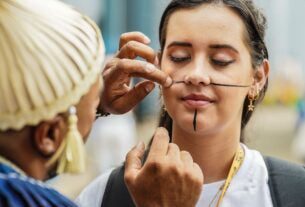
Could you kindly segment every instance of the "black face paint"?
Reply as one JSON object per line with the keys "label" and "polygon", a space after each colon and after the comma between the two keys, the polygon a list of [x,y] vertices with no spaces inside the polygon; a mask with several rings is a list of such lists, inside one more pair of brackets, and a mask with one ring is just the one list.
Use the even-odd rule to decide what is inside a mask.
{"label": "black face paint", "polygon": [[240,85],[226,84],[212,83],[209,84],[217,86],[232,87],[241,87],[244,88],[252,86],[250,85]]}
{"label": "black face paint", "polygon": [[194,114],[193,125],[194,131],[196,131],[197,127],[197,109],[196,109]]}
{"label": "black face paint", "polygon": [[[241,85],[227,84],[213,83],[208,84],[211,85],[219,86],[228,87],[239,87],[244,88],[252,86],[250,85]],[[186,84],[184,81],[173,81],[172,85],[175,84],[185,83]]]}
{"label": "black face paint", "polygon": [[172,85],[173,84],[186,83],[183,81],[173,81]]}

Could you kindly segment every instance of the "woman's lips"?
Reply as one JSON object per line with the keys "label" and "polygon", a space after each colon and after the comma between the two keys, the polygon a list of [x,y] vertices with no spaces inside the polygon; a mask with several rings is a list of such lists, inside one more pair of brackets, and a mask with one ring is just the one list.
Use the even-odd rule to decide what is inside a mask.
{"label": "woman's lips", "polygon": [[213,103],[214,101],[210,98],[207,96],[199,94],[191,94],[182,98],[182,101],[189,107],[194,108],[205,107]]}

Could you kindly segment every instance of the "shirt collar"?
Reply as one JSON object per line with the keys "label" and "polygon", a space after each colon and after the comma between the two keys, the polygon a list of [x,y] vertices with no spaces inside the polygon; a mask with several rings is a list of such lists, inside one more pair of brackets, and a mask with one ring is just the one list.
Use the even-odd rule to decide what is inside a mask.
{"label": "shirt collar", "polygon": [[0,164],[2,164],[6,165],[12,169],[16,172],[22,175],[26,175],[26,173],[21,169],[13,163],[4,157],[0,155]]}

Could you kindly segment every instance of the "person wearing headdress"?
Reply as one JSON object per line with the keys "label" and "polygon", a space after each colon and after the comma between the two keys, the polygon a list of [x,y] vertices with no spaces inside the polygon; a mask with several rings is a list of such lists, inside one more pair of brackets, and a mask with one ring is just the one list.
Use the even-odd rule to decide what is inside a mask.
{"label": "person wearing headdress", "polygon": [[54,0],[0,0],[0,7],[0,206],[10,206],[14,207],[25,206],[77,206],[73,202],[48,186],[43,181],[59,173],[77,173],[85,171],[85,154],[83,141],[87,136],[95,119],[96,109],[99,103],[100,90],[102,85],[101,70],[103,65],[105,48],[99,29],[93,21],[61,2]]}

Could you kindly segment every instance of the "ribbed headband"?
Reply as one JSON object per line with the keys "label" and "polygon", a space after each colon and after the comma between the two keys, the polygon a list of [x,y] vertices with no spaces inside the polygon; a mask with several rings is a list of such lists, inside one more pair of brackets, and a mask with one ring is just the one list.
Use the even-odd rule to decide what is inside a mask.
{"label": "ribbed headband", "polygon": [[40,122],[54,117],[57,114],[68,110],[69,106],[77,104],[83,95],[87,93],[92,85],[100,74],[105,55],[104,54],[104,44],[99,30],[95,23],[85,16],[60,1],[54,0],[0,0],[0,131],[4,131],[10,129],[18,130],[27,125],[36,125]]}

